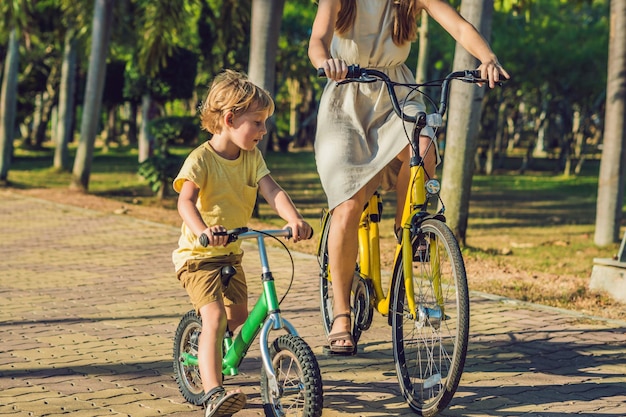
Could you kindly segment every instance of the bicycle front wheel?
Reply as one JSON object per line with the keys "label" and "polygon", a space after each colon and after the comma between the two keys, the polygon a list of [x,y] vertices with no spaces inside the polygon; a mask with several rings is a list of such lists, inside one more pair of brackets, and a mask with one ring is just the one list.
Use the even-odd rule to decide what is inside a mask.
{"label": "bicycle front wheel", "polygon": [[270,350],[271,358],[278,385],[277,390],[273,390],[269,382],[267,373],[264,366],[261,373],[261,392],[265,414],[269,417],[321,417],[323,405],[323,393],[321,373],[315,356],[310,348],[303,339],[295,335],[288,334],[278,337],[272,344]]}
{"label": "bicycle front wheel", "polygon": [[397,374],[402,393],[412,410],[422,416],[434,416],[447,407],[457,389],[463,370],[468,345],[469,325],[469,298],[466,273],[459,246],[451,230],[440,220],[430,219],[423,222],[419,232],[413,237],[411,242],[413,254],[412,271],[413,300],[415,304],[415,315],[410,311],[402,261],[396,266],[391,313],[393,348]]}
{"label": "bicycle front wheel", "polygon": [[198,366],[197,367],[198,344],[202,326],[201,318],[196,314],[193,309],[184,315],[180,321],[175,333],[173,352],[173,364],[174,376],[180,391],[184,398],[189,402],[196,405],[200,405],[204,394]]}

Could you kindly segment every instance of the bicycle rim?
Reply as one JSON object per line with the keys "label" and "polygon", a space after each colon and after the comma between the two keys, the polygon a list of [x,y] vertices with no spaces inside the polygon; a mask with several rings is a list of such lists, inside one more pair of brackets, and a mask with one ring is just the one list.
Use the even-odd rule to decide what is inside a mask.
{"label": "bicycle rim", "polygon": [[261,374],[261,393],[265,415],[272,417],[320,417],[323,409],[323,392],[321,375],[316,358],[309,346],[300,337],[290,334],[280,336],[272,343],[270,351],[273,366],[277,379],[279,392],[272,392],[265,369],[263,368]]}
{"label": "bicycle rim", "polygon": [[326,335],[327,335],[331,332],[333,317],[333,299],[332,282],[330,281],[328,255],[328,236],[330,225],[330,213],[325,212],[322,221],[322,231],[320,236],[320,240],[318,248],[318,262],[320,269],[319,273],[320,287],[320,309],[323,327]]}
{"label": "bicycle rim", "polygon": [[[469,328],[469,299],[465,269],[458,243],[449,228],[441,221],[432,219],[424,221],[413,247],[415,255],[412,269],[413,273],[414,299],[418,313],[414,318],[408,310],[403,268],[400,264],[396,271],[391,309],[393,346],[397,375],[402,393],[410,407],[419,415],[434,416],[447,407],[457,388],[462,374],[467,351]],[[434,284],[436,274],[441,276],[441,286]],[[428,247],[422,252],[418,246],[424,244]]]}
{"label": "bicycle rim", "polygon": [[181,359],[183,354],[188,354],[197,357],[198,351],[198,341],[202,326],[200,317],[192,310],[185,314],[182,318],[176,330],[174,341],[173,356],[173,364],[174,376],[180,391],[184,398],[192,404],[199,405],[204,393],[198,367],[190,365],[185,365]]}

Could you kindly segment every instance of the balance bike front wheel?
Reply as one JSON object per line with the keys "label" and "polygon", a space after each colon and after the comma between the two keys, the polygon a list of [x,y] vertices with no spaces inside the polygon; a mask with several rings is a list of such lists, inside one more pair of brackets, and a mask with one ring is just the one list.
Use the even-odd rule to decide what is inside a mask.
{"label": "balance bike front wheel", "polygon": [[202,326],[201,318],[193,310],[186,313],[182,318],[175,332],[173,352],[173,364],[174,376],[180,391],[184,398],[190,403],[196,405],[201,405],[200,401],[204,394],[198,366],[197,364],[198,344]]}

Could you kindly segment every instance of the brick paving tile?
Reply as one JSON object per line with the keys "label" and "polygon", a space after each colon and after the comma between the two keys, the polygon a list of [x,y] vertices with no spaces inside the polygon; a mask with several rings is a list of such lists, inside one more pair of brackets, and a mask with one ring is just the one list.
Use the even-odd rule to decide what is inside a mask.
{"label": "brick paving tile", "polygon": [[[2,346],[0,350],[0,416],[54,416],[69,414],[75,417],[117,416],[154,416],[201,417],[204,411],[185,402],[174,380],[172,368],[172,338],[180,317],[190,309],[186,294],[176,281],[170,256],[178,238],[178,228],[53,203],[0,191],[0,277]],[[599,319],[561,310],[532,305],[476,292],[472,297],[472,319],[469,351],[461,384],[450,406],[441,416],[558,416],[569,415],[618,417],[626,415],[626,323]],[[293,251],[297,275],[281,310],[315,352],[324,380],[324,417],[351,415],[373,417],[414,415],[399,394],[387,320],[376,313],[370,330],[361,335],[358,355],[348,358],[324,356],[325,339],[319,316],[316,259]],[[225,378],[227,388],[240,387],[248,396],[248,405],[237,417],[264,416],[258,379],[261,366],[259,346],[253,346],[241,366],[239,375]],[[270,256],[280,294],[287,289],[290,263],[283,250],[271,249]],[[260,293],[259,273],[254,247],[245,241],[247,254],[244,258],[252,301]]]}

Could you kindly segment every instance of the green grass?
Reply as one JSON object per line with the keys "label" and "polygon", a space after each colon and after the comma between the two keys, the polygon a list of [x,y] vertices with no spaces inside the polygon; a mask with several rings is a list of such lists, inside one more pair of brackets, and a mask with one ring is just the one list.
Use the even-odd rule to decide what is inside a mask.
{"label": "green grass", "polygon": [[[471,288],[544,304],[601,313],[610,304],[606,297],[588,292],[588,283],[594,258],[610,258],[618,252],[619,243],[598,249],[593,242],[597,187],[597,161],[591,161],[581,175],[567,177],[555,174],[552,170],[528,172],[522,175],[513,170],[500,172],[493,176],[474,175],[466,246],[463,250]],[[157,201],[145,181],[137,175],[137,151],[121,148],[104,152],[97,150],[94,156],[89,185],[90,193],[144,206],[157,205],[175,209],[175,195],[163,202]],[[267,163],[274,177],[288,192],[307,220],[318,232],[320,212],[327,204],[316,170],[314,156],[311,150],[286,153],[269,153]],[[18,149],[9,172],[9,180],[12,186],[19,188],[52,188],[69,186],[71,174],[55,172],[52,167],[53,149],[30,151]],[[393,192],[385,196],[381,237],[384,245],[393,245],[392,222],[395,202]],[[259,218],[264,223],[279,226],[283,224],[263,201],[259,206]],[[315,244],[298,244],[299,249],[314,253]],[[173,150],[180,155],[186,155],[190,149],[180,148]],[[493,271],[506,273],[506,278],[493,277]],[[392,251],[383,249],[383,257]]]}

